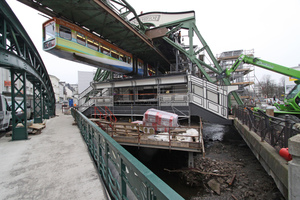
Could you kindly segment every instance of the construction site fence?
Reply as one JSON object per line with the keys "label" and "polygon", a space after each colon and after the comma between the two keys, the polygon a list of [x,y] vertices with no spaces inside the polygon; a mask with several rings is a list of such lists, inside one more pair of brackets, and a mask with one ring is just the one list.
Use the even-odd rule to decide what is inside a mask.
{"label": "construction site fence", "polygon": [[288,148],[288,139],[293,136],[300,133],[298,126],[295,122],[291,120],[291,115],[284,115],[283,118],[279,117],[275,117],[268,115],[264,112],[260,110],[254,112],[251,108],[239,106],[234,108],[233,110],[235,118],[237,118],[245,125],[249,126],[249,131],[253,131],[261,137],[261,141],[264,141],[268,143],[272,146],[279,151],[282,148]]}
{"label": "construction site fence", "polygon": [[90,153],[93,158],[99,173],[112,199],[159,199],[163,200],[166,199],[184,199],[152,172],[120,145],[104,131],[76,109],[72,109],[71,112],[88,147]]}

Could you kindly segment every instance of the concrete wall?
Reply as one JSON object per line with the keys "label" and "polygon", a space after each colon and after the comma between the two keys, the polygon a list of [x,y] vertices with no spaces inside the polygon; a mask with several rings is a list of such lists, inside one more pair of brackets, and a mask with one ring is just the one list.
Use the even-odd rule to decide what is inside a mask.
{"label": "concrete wall", "polygon": [[90,82],[92,82],[95,74],[95,72],[78,71],[78,94],[80,94],[86,89],[90,86]]}
{"label": "concrete wall", "polygon": [[266,171],[274,180],[278,188],[283,195],[287,200],[288,196],[288,168],[287,161],[281,157],[277,151],[270,145],[266,142],[261,142],[261,138],[254,132],[249,130],[247,126],[242,124],[236,117],[234,120],[234,125],[247,144],[254,154]]}
{"label": "concrete wall", "polygon": [[49,75],[52,85],[55,95],[55,101],[58,102],[59,102],[59,97],[60,93],[59,89],[60,90],[59,86],[59,82],[60,80],[56,77],[57,76]]}
{"label": "concrete wall", "polygon": [[290,161],[288,166],[289,174],[289,200],[299,200],[300,198],[300,192],[299,188],[300,184],[300,135],[297,135],[289,139],[289,143],[288,144],[289,148],[289,152],[292,156],[292,160]]}

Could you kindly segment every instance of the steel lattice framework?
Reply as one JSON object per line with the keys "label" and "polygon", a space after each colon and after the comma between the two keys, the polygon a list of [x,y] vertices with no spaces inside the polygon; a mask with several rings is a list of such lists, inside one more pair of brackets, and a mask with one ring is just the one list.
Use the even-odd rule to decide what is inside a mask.
{"label": "steel lattice framework", "polygon": [[[5,1],[0,1],[0,67],[2,67],[10,70],[11,74],[11,80],[12,112],[13,118],[12,122],[13,128],[13,140],[22,139],[27,139],[26,119],[17,119],[15,115],[17,109],[22,109],[26,117],[26,80],[30,81],[34,86],[39,85],[43,90],[43,95],[43,106],[51,116],[55,115],[55,97],[51,82],[45,66],[38,52],[30,38],[21,24],[13,12]],[[17,96],[23,98],[23,99],[19,105],[15,99]],[[21,128],[16,126],[18,122],[23,122],[23,128]],[[21,88],[18,88],[15,83],[17,81],[21,82]],[[40,111],[40,109],[34,109],[35,113]],[[35,122],[40,121],[35,118]]]}

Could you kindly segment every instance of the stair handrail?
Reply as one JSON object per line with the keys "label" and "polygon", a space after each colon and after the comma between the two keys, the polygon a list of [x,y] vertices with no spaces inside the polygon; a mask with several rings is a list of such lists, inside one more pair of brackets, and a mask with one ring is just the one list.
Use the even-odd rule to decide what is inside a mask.
{"label": "stair handrail", "polygon": [[110,115],[109,113],[110,121],[111,122],[117,122],[117,118],[115,116],[107,106],[105,106],[105,112],[108,117],[108,115],[107,111],[109,111]]}
{"label": "stair handrail", "polygon": [[99,110],[97,106],[94,106],[94,115],[96,119],[97,113],[98,110],[100,114],[99,118],[102,119],[102,116],[103,118],[104,116],[106,121],[106,116],[100,111],[100,108]]}
{"label": "stair handrail", "polygon": [[80,93],[78,99],[80,99],[86,96],[89,92],[93,90],[93,88],[94,87],[90,86],[87,88],[82,92],[81,91],[81,95]]}

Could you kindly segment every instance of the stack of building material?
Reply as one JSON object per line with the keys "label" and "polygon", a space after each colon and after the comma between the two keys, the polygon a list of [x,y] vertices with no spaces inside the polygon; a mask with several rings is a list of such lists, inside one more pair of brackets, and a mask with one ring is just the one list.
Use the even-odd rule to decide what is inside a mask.
{"label": "stack of building material", "polygon": [[151,108],[152,109],[148,109],[144,114],[143,121],[143,125],[147,127],[153,127],[157,132],[169,131],[170,126],[171,127],[178,127],[178,115],[173,113],[168,112],[155,109]]}

